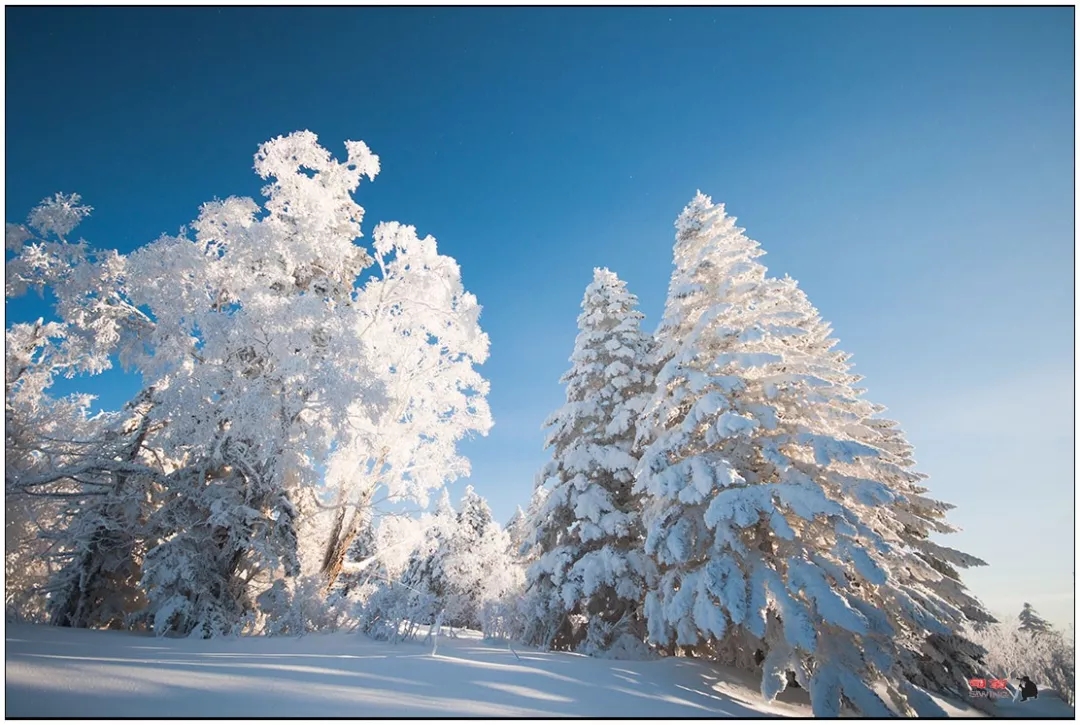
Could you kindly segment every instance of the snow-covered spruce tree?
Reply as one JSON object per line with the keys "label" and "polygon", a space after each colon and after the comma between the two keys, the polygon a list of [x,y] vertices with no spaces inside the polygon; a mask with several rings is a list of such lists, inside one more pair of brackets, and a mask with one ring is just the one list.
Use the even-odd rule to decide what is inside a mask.
{"label": "snow-covered spruce tree", "polygon": [[485,630],[485,614],[492,611],[490,605],[498,603],[519,585],[520,568],[511,557],[508,534],[493,520],[487,503],[469,485],[456,513],[452,507],[445,490],[433,514],[425,524],[425,541],[414,553],[404,574],[390,586],[399,590],[399,597],[407,601],[408,619],[415,624],[432,624],[437,620],[448,626]]}
{"label": "snow-covered spruce tree", "polygon": [[525,542],[528,532],[527,526],[528,522],[526,511],[519,505],[504,527],[510,539],[511,550],[517,558],[518,557]]}
{"label": "snow-covered spruce tree", "polygon": [[[552,600],[541,621],[556,615],[560,622],[541,644],[555,649],[575,649],[584,644],[591,651],[603,651],[625,634],[642,642],[644,633],[639,614],[649,571],[649,561],[643,554],[639,499],[632,491],[637,458],[633,448],[634,424],[651,385],[649,336],[641,331],[636,297],[627,291],[625,283],[607,269],[596,269],[583,298],[571,368],[561,379],[566,386],[566,403],[544,424],[551,429],[545,445],[552,450],[552,459],[539,474],[537,484],[547,490],[530,540],[540,557],[528,570],[528,590]],[[583,627],[570,626],[580,616],[588,619]]]}
{"label": "snow-covered spruce tree", "polygon": [[[876,459],[889,465],[875,467],[874,476],[895,494],[891,501],[867,511],[866,523],[887,541],[897,543],[916,558],[894,572],[900,580],[914,587],[917,593],[927,589],[939,600],[947,603],[942,620],[950,626],[948,632],[934,631],[921,638],[917,633],[895,639],[901,650],[901,667],[910,682],[928,690],[966,694],[969,680],[985,673],[985,650],[963,635],[964,628],[995,621],[983,604],[970,594],[962,582],[959,570],[984,565],[984,560],[933,542],[930,535],[954,533],[959,529],[945,520],[953,505],[927,497],[928,489],[920,483],[927,477],[914,469],[913,448],[897,422],[878,417],[886,411],[883,406],[873,405],[868,408],[874,417],[863,418],[861,426],[848,427],[845,432],[855,441],[876,448]],[[795,323],[807,333],[801,339],[801,345],[828,355],[835,344],[830,326],[824,322],[794,280],[786,276],[774,283],[806,315]],[[840,353],[834,358],[842,364],[837,382],[853,385],[861,381],[861,376],[850,374],[846,365],[847,355]],[[866,391],[852,387],[851,397],[860,396]]]}
{"label": "snow-covered spruce tree", "polygon": [[[448,586],[444,598],[447,624],[475,629],[481,629],[480,615],[489,578],[493,573],[490,566],[497,563],[492,560],[491,544],[498,527],[485,500],[477,494],[470,484],[461,499],[442,563]],[[504,551],[508,546],[502,545]],[[504,540],[497,542],[505,544]]]}
{"label": "snow-covered spruce tree", "polygon": [[514,639],[534,645],[548,646],[566,617],[561,601],[556,601],[555,588],[550,577],[538,577],[530,579],[529,573],[542,555],[541,547],[536,544],[536,534],[547,519],[541,515],[544,510],[544,503],[549,493],[542,478],[538,476],[527,508],[524,513],[524,520],[513,535],[518,539],[511,553],[525,573],[521,594],[515,605],[518,627],[514,634]]}
{"label": "snow-covered spruce tree", "polygon": [[[487,356],[487,339],[478,326],[479,305],[462,288],[458,266],[410,228],[392,222],[375,228],[374,257],[357,243],[364,210],[351,198],[362,176],[375,176],[379,161],[362,142],[347,142],[348,158],[339,163],[306,131],[265,143],[256,156],[256,171],[267,180],[265,205],[235,198],[204,204],[191,236],[164,237],[126,256],[66,240],[87,210],[75,196],[50,199],[31,214],[29,227],[8,228],[8,294],[46,286],[57,295],[57,355],[71,370],[93,374],[108,368],[114,359],[141,375],[152,396],[152,434],[145,446],[170,461],[170,472],[109,460],[107,468],[156,476],[164,488],[161,508],[149,516],[142,586],[148,598],[147,618],[162,632],[229,632],[254,618],[259,593],[299,573],[297,522],[325,509],[342,520],[319,545],[315,568],[331,584],[357,528],[343,512],[368,506],[380,486],[387,497],[424,499],[426,492],[468,469],[454,448],[461,436],[490,428],[485,382],[472,367]],[[327,502],[301,494],[323,484],[333,491]],[[362,273],[374,260],[380,270],[361,287]]]}
{"label": "snow-covered spruce tree", "polygon": [[1040,616],[1031,604],[1025,602],[1021,611],[1018,616],[1019,624],[1018,628],[1022,631],[1034,634],[1040,634],[1050,631],[1052,628],[1048,622]]}
{"label": "snow-covered spruce tree", "polygon": [[[903,529],[900,516],[922,518],[916,510],[901,512],[897,481],[919,479],[875,444],[881,437],[867,422],[879,411],[862,398],[843,352],[836,351],[827,327],[790,280],[766,279],[759,248],[718,205],[699,193],[676,221],[675,269],[657,338],[659,370],[655,392],[638,425],[639,443],[644,446],[638,471],[638,487],[646,496],[647,551],[657,559],[660,584],[645,597],[650,639],[669,651],[677,648],[749,668],[761,658],[763,696],[770,700],[788,685],[788,673],[808,689],[816,716],[837,715],[844,702],[866,715],[941,713],[927,696],[903,677],[915,650],[929,634],[947,635],[964,620],[963,613],[930,585],[936,571],[895,533]],[[891,709],[874,690],[886,691]]]}
{"label": "snow-covered spruce tree", "polygon": [[443,570],[447,578],[448,591],[445,597],[445,621],[449,624],[489,632],[490,617],[503,615],[499,612],[505,596],[519,588],[522,571],[512,555],[509,535],[493,519],[487,502],[475,492],[471,486],[467,486],[457,516],[457,524],[450,538],[449,550],[443,561]]}

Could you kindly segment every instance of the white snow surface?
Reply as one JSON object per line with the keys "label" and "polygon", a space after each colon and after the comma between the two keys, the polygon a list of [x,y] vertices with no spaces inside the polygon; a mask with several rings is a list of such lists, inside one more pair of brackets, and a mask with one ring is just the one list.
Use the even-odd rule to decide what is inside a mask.
{"label": "white snow surface", "polygon": [[[476,632],[460,632],[456,639],[441,635],[435,655],[430,644],[377,642],[359,634],[341,633],[286,637],[221,638],[210,640],[158,638],[142,634],[61,628],[40,625],[8,624],[6,628],[6,717],[353,717],[670,717],[809,717],[809,702],[804,690],[788,690],[772,703],[763,702],[754,675],[680,658],[635,661],[596,659],[580,655],[546,652],[485,641]],[[966,705],[938,701],[951,716],[983,716]],[[1015,705],[1016,716],[1037,716],[1038,708]]]}

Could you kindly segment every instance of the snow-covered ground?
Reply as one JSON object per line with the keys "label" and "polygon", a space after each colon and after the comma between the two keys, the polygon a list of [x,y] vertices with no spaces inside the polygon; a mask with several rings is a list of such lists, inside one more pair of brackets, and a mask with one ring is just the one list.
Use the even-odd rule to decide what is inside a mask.
{"label": "snow-covered ground", "polygon": [[[162,639],[130,633],[65,629],[34,625],[8,624],[6,630],[6,717],[285,717],[474,716],[729,717],[809,716],[805,692],[786,691],[776,703],[764,704],[750,675],[681,659],[627,662],[541,652],[485,642],[468,632],[456,639],[441,637],[434,657],[430,646],[417,643],[386,644],[353,634],[312,635],[299,638],[252,638],[217,640]],[[967,706],[942,703],[952,715],[977,717],[983,714]],[[1025,702],[1011,707],[1010,716],[1036,714]]]}

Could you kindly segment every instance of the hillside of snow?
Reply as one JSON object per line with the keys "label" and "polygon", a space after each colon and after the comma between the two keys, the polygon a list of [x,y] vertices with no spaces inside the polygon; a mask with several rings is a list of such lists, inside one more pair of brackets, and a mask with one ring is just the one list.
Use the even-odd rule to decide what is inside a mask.
{"label": "hillside of snow", "polygon": [[[629,662],[531,650],[489,643],[466,631],[459,638],[440,637],[435,655],[430,644],[377,642],[361,635],[341,633],[293,637],[202,640],[157,638],[134,633],[69,629],[10,623],[6,629],[6,717],[282,717],[485,716],[518,717],[572,716],[603,717],[808,717],[810,708],[804,691],[787,691],[773,704],[764,703],[750,674],[676,658]],[[983,714],[965,705],[941,703],[952,715],[978,717]],[[1037,709],[1016,704],[1009,715],[1034,715]]]}

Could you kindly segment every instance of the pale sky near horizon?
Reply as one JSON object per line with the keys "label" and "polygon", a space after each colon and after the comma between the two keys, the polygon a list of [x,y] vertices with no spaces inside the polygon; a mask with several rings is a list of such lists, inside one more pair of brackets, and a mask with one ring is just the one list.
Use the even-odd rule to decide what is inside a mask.
{"label": "pale sky near horizon", "polygon": [[[206,199],[259,193],[251,156],[263,140],[307,128],[338,155],[346,139],[364,139],[381,158],[383,172],[359,192],[367,234],[380,219],[414,224],[461,263],[466,287],[479,297],[493,352],[485,367],[496,426],[489,437],[467,443],[475,486],[503,522],[529,499],[535,473],[546,459],[540,423],[564,400],[558,381],[572,350],[578,304],[595,266],[608,266],[627,280],[653,330],[666,293],[676,215],[699,188],[723,203],[764,249],[771,273],[795,276],[834,329],[869,391],[908,432],[933,495],[958,505],[951,518],[966,530],[940,541],[989,561],[965,579],[992,610],[1013,617],[1025,600],[1057,624],[1072,622],[1074,610],[1074,8],[86,8],[8,7],[6,17],[6,221],[21,221],[35,203],[56,191],[79,192],[96,211],[79,231],[93,244],[128,251],[192,220]],[[77,384],[115,407],[134,385],[115,373]],[[9,323],[47,313],[30,298],[7,302]],[[450,486],[456,500],[466,481]]]}

